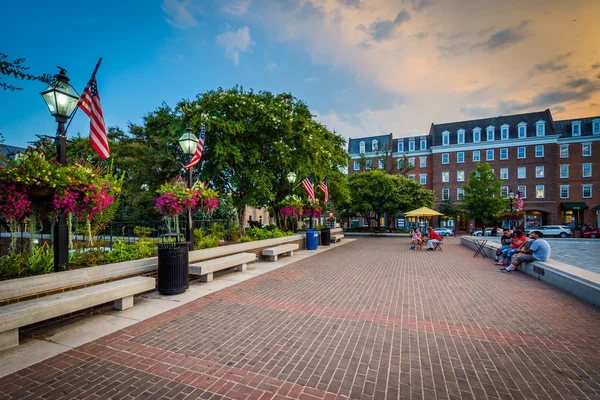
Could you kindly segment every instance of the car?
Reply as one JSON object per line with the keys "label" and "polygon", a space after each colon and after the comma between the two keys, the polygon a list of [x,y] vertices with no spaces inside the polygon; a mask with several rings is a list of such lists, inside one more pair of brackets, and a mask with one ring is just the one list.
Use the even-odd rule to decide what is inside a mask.
{"label": "car", "polygon": [[558,236],[562,238],[565,238],[572,235],[572,230],[568,226],[560,225],[549,225],[533,229],[526,229],[524,232],[529,233],[532,231],[538,231],[542,232],[546,236]]}
{"label": "car", "polygon": [[585,238],[600,238],[600,228],[597,229],[583,232],[582,235]]}
{"label": "car", "polygon": [[[491,236],[492,231],[496,228],[486,228],[485,231],[485,236]],[[476,236],[482,236],[482,232],[480,229],[479,231],[475,231],[474,234]]]}
{"label": "car", "polygon": [[453,235],[453,231],[451,229],[443,227],[438,227],[440,228],[435,228],[433,229],[438,235],[443,236],[449,236]]}

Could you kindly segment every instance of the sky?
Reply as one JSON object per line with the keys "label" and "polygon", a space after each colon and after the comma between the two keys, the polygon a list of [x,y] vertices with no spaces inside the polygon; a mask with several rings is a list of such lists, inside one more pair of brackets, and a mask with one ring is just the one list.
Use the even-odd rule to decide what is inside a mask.
{"label": "sky", "polygon": [[[97,78],[106,124],[127,129],[128,122],[141,123],[143,116],[165,103],[174,106],[177,102],[220,87],[289,92],[306,102],[319,121],[346,138],[392,133],[397,137],[428,134],[430,124],[522,113],[549,108],[556,120],[600,115],[600,0],[252,0],[105,0],[96,2],[23,0],[4,4],[0,36],[4,39],[0,51],[12,59],[24,57],[31,73],[57,72],[56,66],[65,67],[74,87],[81,93],[99,57],[103,59]],[[7,145],[26,146],[37,135],[55,135],[56,125],[39,94],[46,86],[38,82],[17,82],[24,90],[16,92],[0,91],[0,129]],[[67,135],[89,135],[89,119],[80,111],[74,118]]]}

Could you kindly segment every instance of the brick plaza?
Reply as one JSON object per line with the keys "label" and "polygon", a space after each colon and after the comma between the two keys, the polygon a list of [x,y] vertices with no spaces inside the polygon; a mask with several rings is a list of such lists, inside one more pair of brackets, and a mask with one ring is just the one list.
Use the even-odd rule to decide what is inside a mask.
{"label": "brick plaza", "polygon": [[361,238],[338,248],[310,257],[209,295],[0,379],[0,399],[159,399],[257,399],[286,398],[423,399],[484,398],[573,399],[600,399],[600,310],[546,284],[519,273],[500,274],[491,261],[472,257],[473,251],[460,246],[458,238],[445,239],[444,252],[410,251],[407,238]]}

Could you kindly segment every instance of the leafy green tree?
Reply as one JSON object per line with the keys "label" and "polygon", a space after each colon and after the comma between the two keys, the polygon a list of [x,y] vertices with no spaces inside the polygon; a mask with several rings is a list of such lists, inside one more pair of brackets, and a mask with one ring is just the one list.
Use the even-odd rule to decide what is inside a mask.
{"label": "leafy green tree", "polygon": [[439,207],[439,212],[444,214],[443,219],[451,220],[455,221],[457,216],[462,212],[462,208],[458,205],[453,203],[451,199],[449,198],[442,201]]}
{"label": "leafy green tree", "polygon": [[3,81],[3,77],[11,77],[15,79],[31,81],[32,80],[41,81],[49,84],[52,78],[50,74],[34,75],[28,73],[29,67],[25,66],[25,58],[18,58],[11,61],[8,60],[8,55],[0,52],[0,86],[3,90],[16,91],[22,90],[23,88],[15,86]]}
{"label": "leafy green tree", "polygon": [[496,221],[498,212],[503,209],[507,199],[500,196],[500,191],[501,183],[496,177],[492,169],[488,163],[478,163],[476,168],[472,171],[466,186],[464,188],[465,196],[464,194],[463,208],[471,218],[482,223],[482,232],[485,228],[485,225],[490,222]]}

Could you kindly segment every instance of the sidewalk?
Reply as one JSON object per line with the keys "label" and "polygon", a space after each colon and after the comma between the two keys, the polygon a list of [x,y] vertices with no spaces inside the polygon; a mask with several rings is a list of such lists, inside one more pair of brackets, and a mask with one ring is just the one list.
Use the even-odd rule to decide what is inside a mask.
{"label": "sidewalk", "polygon": [[370,399],[503,398],[561,399],[600,398],[600,310],[554,288],[519,273],[501,274],[489,260],[472,257],[472,251],[458,245],[459,238],[444,238],[444,252],[408,251],[408,238],[363,238],[224,288],[88,343],[0,379],[0,398],[85,398],[262,399],[281,397],[309,399],[345,397]]}

